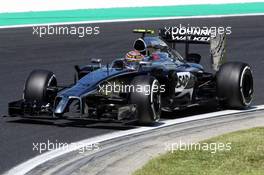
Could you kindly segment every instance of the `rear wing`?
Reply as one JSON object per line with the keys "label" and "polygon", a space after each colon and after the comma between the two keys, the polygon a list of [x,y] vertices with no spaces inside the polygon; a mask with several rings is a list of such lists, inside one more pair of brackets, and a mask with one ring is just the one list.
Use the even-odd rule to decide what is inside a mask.
{"label": "rear wing", "polygon": [[153,34],[156,32],[154,30],[148,29],[135,29],[134,28],[133,33],[141,33],[142,34],[142,38],[145,37],[146,34]]}
{"label": "rear wing", "polygon": [[185,45],[185,57],[187,58],[189,54],[189,45],[192,44],[206,44],[210,46],[210,50],[212,67],[215,71],[218,71],[219,67],[223,64],[226,58],[226,34],[218,34],[214,35],[209,31],[187,31],[189,32],[184,31],[180,32],[179,28],[174,27],[172,28],[159,29],[159,36],[163,38],[166,42],[171,44],[173,49],[175,49],[177,43],[184,43]]}

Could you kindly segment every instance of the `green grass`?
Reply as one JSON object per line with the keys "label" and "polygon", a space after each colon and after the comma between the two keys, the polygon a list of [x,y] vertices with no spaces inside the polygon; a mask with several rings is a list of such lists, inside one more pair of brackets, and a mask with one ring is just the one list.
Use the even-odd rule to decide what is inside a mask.
{"label": "green grass", "polygon": [[166,154],[151,160],[141,169],[137,170],[134,175],[199,175],[208,175],[206,174],[215,175],[264,175],[264,127],[259,128],[255,128],[231,133],[220,136],[201,142],[202,143],[224,143],[226,144],[231,142],[231,151],[218,151],[215,153],[210,153],[210,151],[202,151],[194,150],[186,151],[178,150],[173,153],[170,152]]}

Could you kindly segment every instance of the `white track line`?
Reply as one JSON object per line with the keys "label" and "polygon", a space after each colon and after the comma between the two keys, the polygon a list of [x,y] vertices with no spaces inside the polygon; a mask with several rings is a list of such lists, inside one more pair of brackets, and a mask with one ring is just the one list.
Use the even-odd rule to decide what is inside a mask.
{"label": "white track line", "polygon": [[[102,142],[107,141],[121,137],[127,136],[129,135],[142,133],[144,132],[166,127],[181,123],[199,120],[204,119],[212,118],[220,116],[235,114],[250,112],[252,112],[260,110],[264,110],[264,105],[259,105],[261,106],[255,106],[254,108],[246,110],[228,110],[210,113],[192,116],[178,119],[173,119],[164,121],[163,120],[161,125],[154,127],[142,127],[134,129],[123,131],[119,131],[87,139],[77,142],[73,143],[69,145],[69,149],[65,149],[65,150],[62,149],[50,151],[43,154],[35,157],[13,168],[5,173],[3,174],[6,175],[23,175],[27,173],[36,167],[50,160],[75,150],[77,150],[83,147]],[[78,146],[75,145],[80,145]]]}
{"label": "white track line", "polygon": [[97,20],[87,21],[71,22],[51,23],[35,24],[17,25],[4,26],[0,26],[0,29],[9,28],[16,28],[29,27],[44,26],[51,25],[49,26],[56,25],[64,25],[83,24],[107,23],[118,22],[125,22],[144,21],[165,20],[182,19],[204,18],[213,18],[230,17],[234,17],[253,16],[263,16],[264,14],[264,13],[251,13],[247,14],[239,14],[221,15],[215,15],[189,16],[183,16],[167,17],[163,17],[145,18],[141,18],[123,19],[105,20]]}

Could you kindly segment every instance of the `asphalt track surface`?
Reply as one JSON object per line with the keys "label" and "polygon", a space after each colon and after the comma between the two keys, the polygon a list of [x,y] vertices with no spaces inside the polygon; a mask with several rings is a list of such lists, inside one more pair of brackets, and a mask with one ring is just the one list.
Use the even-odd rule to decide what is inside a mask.
{"label": "asphalt track surface", "polygon": [[[84,38],[79,38],[76,36],[52,36],[40,38],[32,34],[32,28],[4,29],[0,29],[0,115],[7,115],[7,102],[21,98],[22,91],[24,82],[29,73],[34,69],[46,69],[54,71],[60,84],[68,84],[73,82],[73,76],[74,72],[73,65],[80,64],[88,64],[90,58],[102,58],[105,63],[110,61],[114,58],[122,57],[127,51],[132,49],[132,44],[138,35],[130,33],[133,28],[151,28],[156,29],[166,26],[177,26],[181,24],[193,26],[232,26],[232,34],[228,36],[228,40],[227,59],[234,61],[241,61],[249,63],[252,67],[255,81],[255,99],[253,103],[255,105],[264,103],[264,95],[263,91],[264,83],[263,77],[264,73],[264,22],[264,16],[252,16],[250,17],[236,17],[201,19],[191,19],[138,22],[129,22],[98,24],[88,24],[84,26],[100,26],[100,34],[96,36],[91,36]],[[72,142],[102,134],[130,128],[130,126],[108,123],[87,122],[51,121],[43,120],[39,121],[29,120],[22,120],[18,118],[4,118],[0,117],[0,173],[34,156],[38,155],[38,152],[32,151],[33,143],[50,141],[55,142]],[[209,48],[206,46],[196,47],[190,47],[194,52],[198,52],[204,57],[202,62],[210,72],[209,53]],[[180,116],[207,112],[212,109],[191,109]]]}

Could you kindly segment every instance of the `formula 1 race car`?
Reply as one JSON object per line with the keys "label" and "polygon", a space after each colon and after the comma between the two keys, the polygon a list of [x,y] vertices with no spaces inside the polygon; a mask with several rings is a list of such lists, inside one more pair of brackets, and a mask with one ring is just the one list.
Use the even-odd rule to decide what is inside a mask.
{"label": "formula 1 race car", "polygon": [[[108,119],[122,121],[137,121],[142,124],[149,125],[159,121],[161,115],[161,111],[167,111],[171,112],[196,105],[205,105],[213,101],[218,103],[225,108],[247,108],[251,103],[253,96],[253,79],[251,69],[247,63],[231,62],[224,63],[226,39],[226,35],[218,35],[213,37],[209,35],[199,34],[177,34],[171,30],[159,29],[159,36],[154,36],[154,31],[145,29],[135,29],[133,33],[138,33],[142,36],[134,41],[134,50],[127,53],[125,58],[116,59],[110,64],[102,65],[100,59],[92,59],[91,64],[83,66],[75,66],[76,72],[76,78],[75,82],[67,87],[58,86],[55,75],[51,71],[43,70],[35,70],[31,72],[25,83],[23,97],[23,99],[9,103],[9,116],[13,116],[32,117],[36,118],[43,115],[55,118],[65,118]],[[206,72],[200,63],[201,55],[194,53],[189,53],[189,44],[206,44],[210,45],[212,59],[212,63],[215,73]],[[185,43],[185,57],[181,56],[175,49],[177,43]]]}

